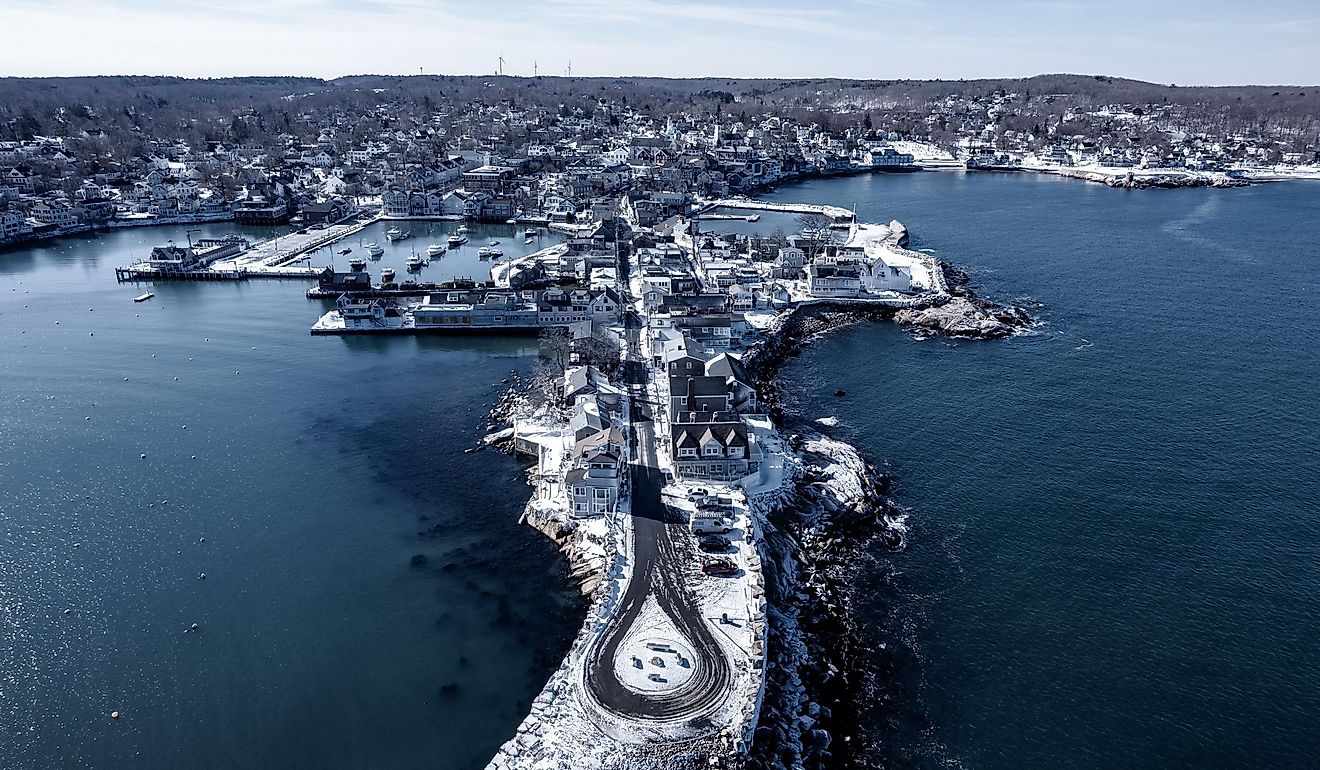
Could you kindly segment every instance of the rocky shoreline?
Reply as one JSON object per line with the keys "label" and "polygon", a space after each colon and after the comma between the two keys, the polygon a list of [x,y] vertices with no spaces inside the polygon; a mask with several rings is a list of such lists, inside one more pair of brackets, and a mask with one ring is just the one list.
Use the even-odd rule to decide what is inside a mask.
{"label": "rocky shoreline", "polygon": [[[860,723],[863,703],[871,713],[884,713],[890,689],[884,680],[895,664],[884,644],[871,649],[853,611],[852,588],[863,556],[880,548],[892,553],[905,547],[905,516],[889,496],[894,480],[867,462],[854,447],[811,430],[798,429],[785,436],[793,450],[793,488],[762,507],[767,530],[764,559],[770,622],[766,683],[760,720],[750,754],[743,762],[747,770],[829,770],[857,767],[874,754]],[[915,307],[897,308],[848,302],[803,304],[781,317],[745,358],[768,412],[783,431],[784,409],[778,394],[778,370],[817,335],[858,322],[891,320],[939,335],[972,339],[1004,338],[1035,322],[1024,308],[998,304],[975,295],[966,272],[941,264],[950,295]]]}
{"label": "rocky shoreline", "polygon": [[898,550],[904,543],[902,515],[887,497],[891,479],[866,462],[853,447],[809,430],[788,436],[795,451],[795,486],[785,499],[766,512],[765,567],[770,624],[766,683],[760,719],[751,751],[742,765],[749,770],[828,770],[856,767],[868,752],[857,705],[876,693],[870,681],[877,651],[868,647],[853,610],[850,591],[859,555],[876,547]]}
{"label": "rocky shoreline", "polygon": [[[780,491],[753,503],[763,523],[762,558],[767,594],[768,639],[765,682],[755,735],[748,756],[728,758],[729,766],[753,770],[832,770],[857,766],[873,755],[861,713],[883,714],[890,696],[885,681],[895,665],[883,643],[872,649],[853,611],[852,588],[864,556],[879,549],[894,553],[905,544],[904,516],[889,496],[893,480],[866,461],[855,447],[810,429],[798,428],[783,434],[792,453],[785,461],[786,484]],[[1026,310],[981,299],[970,289],[967,274],[942,264],[949,294],[908,307],[842,300],[804,303],[781,315],[745,357],[764,406],[782,432],[784,413],[777,389],[779,368],[819,334],[862,321],[895,321],[930,333],[962,338],[993,339],[1007,336],[1034,322]],[[596,542],[573,521],[539,505],[533,495],[521,518],[557,544],[584,593],[598,599],[611,551],[610,543]],[[539,410],[555,409],[554,382],[544,374],[522,377],[510,376],[508,388],[488,415],[492,431]],[[501,440],[489,443],[512,452],[511,441]]]}

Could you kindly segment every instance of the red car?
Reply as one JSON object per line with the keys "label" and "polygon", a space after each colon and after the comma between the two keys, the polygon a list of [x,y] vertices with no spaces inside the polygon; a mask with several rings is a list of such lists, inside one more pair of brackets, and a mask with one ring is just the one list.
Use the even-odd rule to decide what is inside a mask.
{"label": "red car", "polygon": [[738,566],[732,561],[726,558],[714,557],[706,557],[703,562],[702,568],[703,574],[714,576],[732,576],[737,574],[739,570]]}

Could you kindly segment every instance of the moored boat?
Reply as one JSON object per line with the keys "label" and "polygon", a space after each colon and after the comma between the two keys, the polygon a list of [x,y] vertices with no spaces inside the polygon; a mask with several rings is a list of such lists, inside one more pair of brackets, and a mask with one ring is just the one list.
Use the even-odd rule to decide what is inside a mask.
{"label": "moored boat", "polygon": [[367,264],[365,260],[359,257],[351,258],[348,263],[352,271],[357,272],[364,270]]}
{"label": "moored boat", "polygon": [[147,291],[133,298],[133,302],[143,302],[148,300],[155,296],[153,292]]}
{"label": "moored boat", "polygon": [[363,247],[371,257],[379,257],[384,254],[384,249],[375,242],[371,242],[364,245]]}
{"label": "moored boat", "polygon": [[438,257],[443,255],[447,248],[437,243],[432,243],[427,246],[426,250],[429,257]]}

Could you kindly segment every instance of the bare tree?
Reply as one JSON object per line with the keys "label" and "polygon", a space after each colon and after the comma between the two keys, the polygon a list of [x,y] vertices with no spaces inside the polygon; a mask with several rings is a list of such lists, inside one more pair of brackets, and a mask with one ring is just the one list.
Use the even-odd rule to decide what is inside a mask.
{"label": "bare tree", "polygon": [[563,375],[569,363],[573,347],[573,337],[566,329],[559,327],[551,327],[542,331],[540,335],[540,355],[557,368],[559,375]]}
{"label": "bare tree", "polygon": [[823,215],[817,214],[803,214],[797,220],[800,230],[801,237],[807,246],[808,258],[813,259],[828,246],[837,242],[836,233],[830,228],[831,220]]}

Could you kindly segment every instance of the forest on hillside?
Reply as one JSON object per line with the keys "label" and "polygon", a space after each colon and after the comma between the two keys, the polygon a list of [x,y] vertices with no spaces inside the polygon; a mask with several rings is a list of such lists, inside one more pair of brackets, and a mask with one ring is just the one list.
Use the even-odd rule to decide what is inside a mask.
{"label": "forest on hillside", "polygon": [[622,104],[661,120],[673,116],[750,118],[773,114],[819,124],[833,131],[860,124],[943,143],[958,133],[957,115],[984,110],[988,100],[1014,94],[1007,109],[995,117],[1018,128],[1063,123],[1071,113],[1115,106],[1160,114],[1181,129],[1216,137],[1262,137],[1299,150],[1320,147],[1320,87],[1280,86],[1179,87],[1104,76],[1046,75],[1023,79],[947,80],[727,79],[605,78],[419,75],[401,76],[358,75],[329,80],[287,77],[197,79],[137,76],[54,78],[0,78],[0,140],[24,140],[36,135],[109,137],[118,145],[146,140],[223,141],[261,141],[279,132],[298,136],[319,116],[369,114],[381,106],[423,122],[438,114],[464,115],[488,105],[550,110],[581,109],[589,113],[602,103]]}

